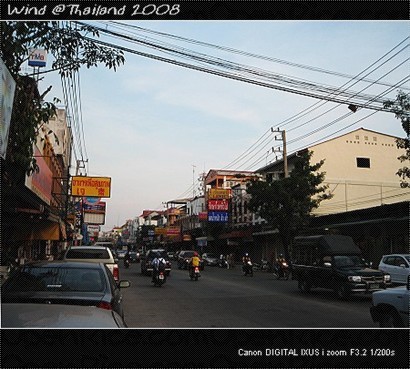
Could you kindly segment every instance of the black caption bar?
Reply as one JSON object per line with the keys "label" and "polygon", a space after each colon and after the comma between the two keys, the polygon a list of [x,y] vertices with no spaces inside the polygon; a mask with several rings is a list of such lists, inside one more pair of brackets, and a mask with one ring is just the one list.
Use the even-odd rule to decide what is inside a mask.
{"label": "black caption bar", "polygon": [[2,330],[1,335],[2,346],[1,361],[3,368],[62,368],[66,367],[77,368],[211,368],[369,368],[409,368],[409,333],[407,329],[320,329],[316,330],[302,329],[236,329],[230,330],[218,329],[212,330],[208,329],[98,330],[69,330]]}
{"label": "black caption bar", "polygon": [[355,20],[408,20],[410,15],[408,1],[399,0],[381,1],[245,1],[137,1],[90,1],[86,2],[74,1],[3,1],[1,3],[1,20],[76,20],[110,19],[139,20],[265,20]]}

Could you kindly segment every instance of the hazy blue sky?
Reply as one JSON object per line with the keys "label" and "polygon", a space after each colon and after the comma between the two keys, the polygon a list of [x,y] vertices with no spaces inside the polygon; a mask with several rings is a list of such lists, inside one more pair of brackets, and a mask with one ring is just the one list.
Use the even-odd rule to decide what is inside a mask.
{"label": "hazy blue sky", "polygon": [[[163,209],[162,203],[192,193],[193,164],[196,178],[202,172],[225,167],[240,156],[253,145],[272,127],[286,129],[290,152],[304,147],[348,126],[352,126],[339,134],[361,127],[397,136],[405,135],[398,121],[390,114],[379,112],[357,123],[352,124],[374,111],[366,108],[302,140],[301,136],[327,124],[348,112],[347,106],[329,102],[302,119],[283,126],[282,122],[319,101],[312,98],[257,86],[191,70],[131,54],[125,53],[126,63],[116,72],[101,67],[81,70],[81,104],[88,163],[88,176],[108,176],[112,178],[112,197],[107,200],[107,214],[105,230],[141,214],[144,209]],[[312,21],[161,21],[132,23],[125,23],[281,60],[354,76],[360,73],[409,36],[409,22],[340,21],[334,22]],[[151,35],[151,37],[203,53],[286,76],[307,80],[319,85],[343,86],[349,79],[274,62],[180,42]],[[271,139],[268,143],[259,145],[260,152],[253,158],[251,153],[230,169],[247,170],[259,159],[252,171],[275,159],[274,155],[267,155],[267,149],[280,144]],[[373,80],[378,79],[410,56],[408,47],[384,66],[367,77]],[[409,74],[409,61],[382,79],[393,86]],[[48,97],[62,97],[58,75],[48,74],[42,83],[55,86]],[[145,52],[156,52],[103,35],[102,39]],[[388,87],[372,86],[361,93],[376,95],[385,91]],[[360,91],[372,83],[364,82],[351,87],[352,91]],[[334,110],[313,121],[305,123],[334,107]],[[397,88],[387,96],[394,99]]]}

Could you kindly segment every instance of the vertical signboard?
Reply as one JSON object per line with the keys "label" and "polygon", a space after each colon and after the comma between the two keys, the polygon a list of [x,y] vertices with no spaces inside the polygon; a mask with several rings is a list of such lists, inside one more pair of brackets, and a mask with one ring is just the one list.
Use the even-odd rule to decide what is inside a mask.
{"label": "vertical signboard", "polygon": [[4,160],[6,156],[7,145],[9,133],[10,123],[13,105],[15,89],[16,84],[12,76],[5,65],[1,58],[0,60],[1,78],[2,85],[1,83],[0,99],[1,97],[0,106],[0,155]]}
{"label": "vertical signboard", "polygon": [[46,66],[47,52],[43,49],[32,49],[29,56],[28,65],[34,67],[44,67]]}

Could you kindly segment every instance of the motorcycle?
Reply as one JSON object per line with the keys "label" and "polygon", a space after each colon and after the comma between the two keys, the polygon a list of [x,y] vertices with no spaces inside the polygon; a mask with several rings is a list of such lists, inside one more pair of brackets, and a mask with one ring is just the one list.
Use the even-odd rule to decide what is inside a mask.
{"label": "motorcycle", "polygon": [[218,266],[222,268],[228,268],[228,261],[225,259],[220,259],[218,263]]}
{"label": "motorcycle", "polygon": [[197,281],[198,279],[201,275],[200,276],[200,271],[198,266],[194,266],[196,267],[191,267],[190,269],[190,273],[189,275],[191,280],[193,280]]}
{"label": "motorcycle", "polygon": [[124,266],[125,268],[129,268],[130,264],[130,260],[128,259],[124,259]]}
{"label": "motorcycle", "polygon": [[159,271],[158,274],[157,272],[153,278],[154,287],[155,286],[157,286],[161,287],[166,281],[166,275],[164,271]]}
{"label": "motorcycle", "polygon": [[288,280],[290,275],[290,268],[287,262],[285,261],[281,261],[283,262],[277,263],[275,264],[274,271],[274,275],[276,276],[276,280],[277,279],[283,278],[284,280]]}
{"label": "motorcycle", "polygon": [[245,276],[250,275],[252,278],[253,274],[253,266],[251,261],[247,261],[242,267],[244,277]]}

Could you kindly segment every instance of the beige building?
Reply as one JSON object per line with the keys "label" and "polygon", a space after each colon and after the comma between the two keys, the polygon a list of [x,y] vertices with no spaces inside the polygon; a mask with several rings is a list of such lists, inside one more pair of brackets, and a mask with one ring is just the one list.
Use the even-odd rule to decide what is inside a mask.
{"label": "beige building", "polygon": [[[397,137],[361,128],[351,132],[307,148],[306,149],[313,152],[311,163],[317,163],[324,158],[325,162],[319,171],[326,172],[324,183],[329,185],[329,190],[333,195],[332,199],[323,201],[313,214],[324,215],[379,206],[383,204],[390,204],[405,201],[410,201],[410,188],[400,188],[400,179],[396,174],[397,170],[404,165],[397,158],[404,153],[404,149],[397,149],[396,141]],[[280,160],[258,171],[274,178],[283,177],[283,161]],[[288,156],[289,172],[293,169],[292,163],[298,153]]]}

